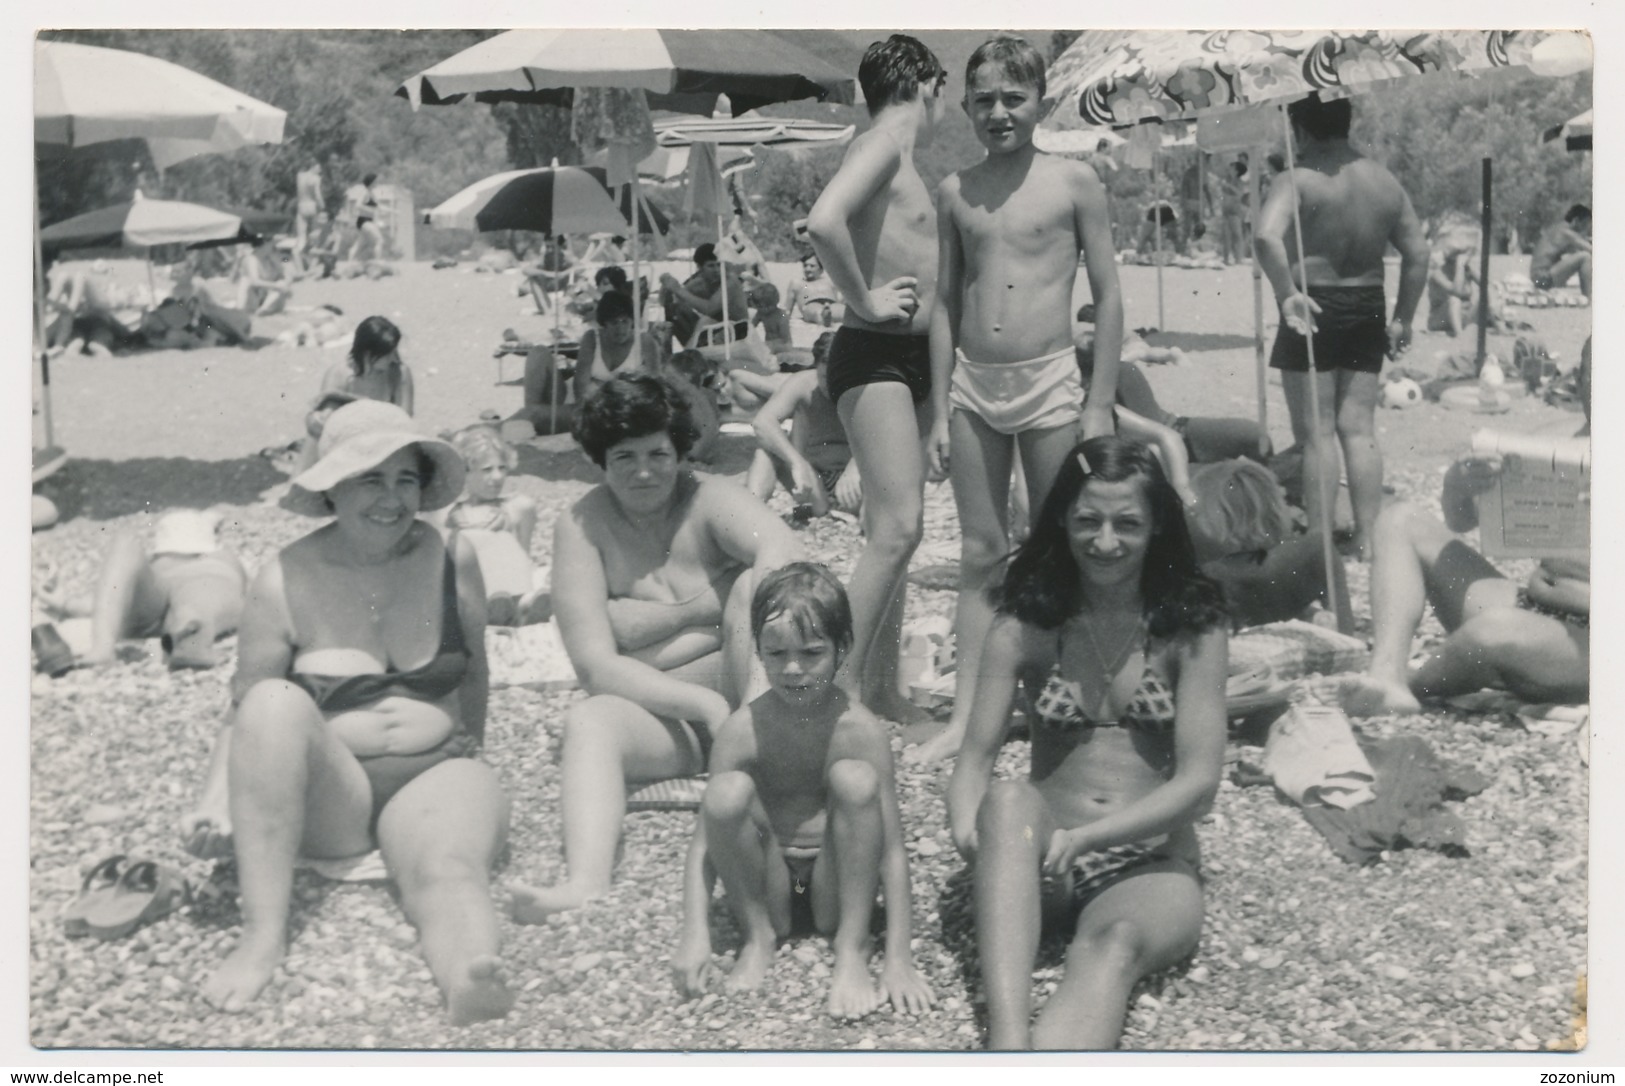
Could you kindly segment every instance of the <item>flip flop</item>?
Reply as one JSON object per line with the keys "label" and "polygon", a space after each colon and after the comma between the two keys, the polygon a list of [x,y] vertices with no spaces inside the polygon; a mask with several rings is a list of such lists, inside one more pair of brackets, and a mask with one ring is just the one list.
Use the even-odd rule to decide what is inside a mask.
{"label": "flip flop", "polygon": [[126,855],[118,854],[102,859],[88,871],[83,878],[80,892],[66,904],[60,915],[66,936],[76,938],[83,937],[89,934],[87,914],[115,891],[127,860]]}
{"label": "flip flop", "polygon": [[143,925],[166,915],[190,901],[190,889],[184,877],[174,868],[148,859],[127,866],[109,894],[97,902],[87,911],[85,918],[89,933],[104,941],[123,938]]}

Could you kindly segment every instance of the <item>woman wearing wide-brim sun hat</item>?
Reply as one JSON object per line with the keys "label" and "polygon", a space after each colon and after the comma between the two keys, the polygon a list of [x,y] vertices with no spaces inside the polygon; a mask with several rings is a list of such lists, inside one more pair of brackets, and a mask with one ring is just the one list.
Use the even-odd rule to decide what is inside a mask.
{"label": "woman wearing wide-brim sun hat", "polygon": [[280,551],[259,573],[243,613],[233,710],[221,734],[198,809],[185,821],[189,849],[202,856],[236,852],[244,927],[238,944],[204,985],[203,996],[222,1010],[242,1011],[267,984],[284,953],[295,858],[342,858],[380,849],[455,1023],[504,1016],[514,1001],[503,982],[489,872],[506,835],[510,805],[493,771],[475,758],[487,714],[488,672],[484,649],[485,595],[475,554],[466,543],[444,544],[440,533],[417,515],[447,506],[462,490],[466,468],[451,445],[427,434],[395,405],[362,399],[334,410],[321,434],[317,461],[294,479],[286,507],[331,520]]}

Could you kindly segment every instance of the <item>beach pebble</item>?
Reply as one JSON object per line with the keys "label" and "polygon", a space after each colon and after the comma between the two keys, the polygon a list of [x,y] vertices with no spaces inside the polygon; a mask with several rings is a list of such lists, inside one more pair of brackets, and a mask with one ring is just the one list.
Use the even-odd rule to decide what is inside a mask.
{"label": "beach pebble", "polygon": [[1405,980],[1409,978],[1411,974],[1409,969],[1397,964],[1385,965],[1381,970],[1382,974],[1391,979],[1396,980]]}
{"label": "beach pebble", "polygon": [[1536,969],[1533,964],[1526,962],[1521,962],[1511,967],[1509,971],[1512,978],[1523,980],[1535,975]]}
{"label": "beach pebble", "polygon": [[570,964],[571,969],[577,973],[586,973],[596,968],[604,959],[604,954],[600,952],[592,952],[579,955],[572,960]]}

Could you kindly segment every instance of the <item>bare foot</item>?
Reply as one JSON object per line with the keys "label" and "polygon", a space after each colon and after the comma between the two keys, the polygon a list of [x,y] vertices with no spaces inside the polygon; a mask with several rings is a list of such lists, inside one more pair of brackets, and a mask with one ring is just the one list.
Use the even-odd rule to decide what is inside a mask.
{"label": "bare foot", "polygon": [[590,900],[601,895],[604,891],[591,891],[569,882],[548,887],[536,888],[520,885],[512,886],[511,915],[515,921],[522,924],[543,924],[552,915],[582,907]]}
{"label": "bare foot", "polygon": [[1389,714],[1408,715],[1420,712],[1420,704],[1406,685],[1388,682],[1369,675],[1343,677],[1338,683],[1336,689],[1337,700],[1346,712],[1353,716],[1373,716]]}
{"label": "bare foot", "polygon": [[739,950],[734,967],[730,970],[723,983],[724,990],[730,992],[753,991],[759,989],[765,981],[768,970],[776,954],[776,939],[771,934],[765,939],[748,939]]}
{"label": "bare foot", "polygon": [[452,986],[447,993],[447,1003],[452,1025],[459,1026],[505,1017],[514,1005],[515,997],[506,987],[499,958],[492,956],[482,956],[469,963],[465,980]]}
{"label": "bare foot", "polygon": [[903,761],[915,764],[927,764],[947,759],[956,755],[964,739],[965,727],[963,722],[950,722],[948,726],[934,736],[916,746],[906,747],[903,752]]}
{"label": "bare foot", "polygon": [[204,981],[201,990],[204,999],[215,1008],[226,1013],[242,1013],[268,983],[285,952],[285,941],[280,937],[262,940],[245,933],[217,970]]}
{"label": "bare foot", "polygon": [[881,1003],[880,992],[869,976],[868,968],[869,950],[867,945],[860,950],[846,951],[836,950],[830,989],[829,1008],[832,1017],[852,1019],[864,1017],[877,1009]]}
{"label": "bare foot", "polygon": [[711,960],[711,948],[708,931],[703,937],[685,931],[671,959],[671,966],[674,983],[681,997],[685,999],[696,998],[705,994],[708,982],[714,970]]}
{"label": "bare foot", "polygon": [[895,722],[905,727],[932,721],[931,713],[893,691],[889,695],[882,694],[864,702],[865,706],[882,719]]}

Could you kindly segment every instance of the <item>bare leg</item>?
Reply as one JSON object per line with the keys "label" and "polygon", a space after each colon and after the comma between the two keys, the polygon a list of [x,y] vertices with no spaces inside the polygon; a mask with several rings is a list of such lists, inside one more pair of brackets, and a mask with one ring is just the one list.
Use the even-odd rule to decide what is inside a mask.
{"label": "bare leg", "polygon": [[925,466],[918,427],[899,427],[898,420],[916,414],[908,387],[896,382],[862,385],[843,394],[837,407],[863,481],[865,545],[847,587],[853,614],[854,638],[851,653],[843,668],[842,685],[866,704],[875,699],[877,677],[863,674],[897,586],[906,578],[908,563],[922,535]]}
{"label": "bare leg", "polygon": [[1196,877],[1182,860],[1147,866],[1097,895],[1081,912],[1060,986],[1042,1009],[1032,1038],[1036,1049],[1106,1050],[1118,1046],[1129,993],[1140,978],[1172,965],[1191,952],[1196,945],[1203,916],[1202,892]]}
{"label": "bare leg", "polygon": [[978,854],[973,870],[977,940],[989,1013],[989,1048],[997,1050],[1025,1050],[1031,1047],[1032,972],[1041,933],[1040,864],[1055,826],[1041,795],[1026,781],[995,781],[990,787],[977,814]]}
{"label": "bare leg", "polygon": [[307,692],[282,680],[264,680],[250,689],[239,706],[232,733],[228,770],[230,812],[239,874],[243,928],[239,941],[218,969],[203,983],[202,996],[218,1009],[234,1013],[244,1010],[265,986],[283,956],[295,859],[301,850],[312,856],[346,856],[366,852],[372,844],[368,830],[372,789],[358,761],[330,729]]}
{"label": "bare leg", "polygon": [[98,666],[112,663],[116,657],[116,644],[123,636],[155,634],[168,607],[168,596],[152,571],[143,544],[135,535],[124,533],[115,538],[98,576],[92,611],[92,641],[87,663]]}
{"label": "bare leg", "polygon": [[916,705],[898,690],[899,651],[907,591],[907,578],[897,586],[893,601],[884,614],[882,625],[873,642],[866,673],[873,676],[873,695],[865,706],[881,718],[906,726],[931,720],[930,714]]}
{"label": "bare leg", "polygon": [[1345,709],[1354,715],[1405,714],[1418,712],[1421,706],[1409,688],[1407,666],[1411,645],[1421,620],[1426,599],[1424,569],[1434,563],[1443,547],[1455,538],[1443,525],[1407,503],[1391,506],[1378,517],[1372,542],[1371,597],[1373,628],[1373,652],[1365,674],[1358,681],[1345,681],[1339,695]]}
{"label": "bare leg", "polygon": [[997,577],[999,565],[1008,548],[1008,494],[1014,451],[1013,439],[994,430],[972,411],[954,410],[950,420],[950,474],[962,534],[960,576],[954,635],[959,649],[954,705],[947,728],[927,741],[905,751],[905,760],[922,764],[954,755],[963,740],[975,693],[979,655],[974,649],[985,641],[993,619],[993,610],[985,592]]}
{"label": "bare leg", "polygon": [[[1504,689],[1528,701],[1569,703],[1589,700],[1589,631],[1570,628],[1555,618],[1521,610],[1509,604],[1487,609],[1469,618],[1446,639],[1445,643],[1408,677],[1410,690],[1418,699],[1448,697],[1487,688]],[[1516,593],[1509,581],[1487,583],[1504,586]]]}
{"label": "bare leg", "polygon": [[[813,878],[814,918],[821,931],[833,930],[834,963],[829,1003],[830,1014],[838,1018],[860,1018],[880,1007],[881,995],[869,975],[868,966],[873,948],[869,929],[879,882],[883,832],[878,775],[870,763],[844,758],[831,765],[826,776],[830,806],[826,831],[827,846],[816,861]],[[830,917],[830,876],[833,875],[836,917]]]}
{"label": "bare leg", "polygon": [[470,759],[455,759],[431,768],[401,789],[386,805],[378,824],[379,843],[390,872],[400,889],[403,909],[420,934],[423,953],[447,1003],[454,1026],[506,1016],[515,998],[505,985],[500,966],[497,914],[491,897],[490,872],[507,832],[509,804],[491,767]]}
{"label": "bare leg", "polygon": [[1337,373],[1337,431],[1349,480],[1349,489],[1355,524],[1355,542],[1361,558],[1369,558],[1371,533],[1382,505],[1383,460],[1374,433],[1375,410],[1380,391],[1380,374],[1345,371]]}
{"label": "bare leg", "polygon": [[751,776],[741,771],[729,771],[713,777],[707,786],[700,813],[704,823],[709,858],[723,884],[730,905],[745,938],[723,987],[731,992],[760,989],[774,960],[778,938],[789,931],[788,873]]}
{"label": "bare leg", "polygon": [[[1313,378],[1318,381],[1319,433],[1311,416],[1309,373],[1283,371],[1282,378],[1295,445],[1303,455],[1303,498],[1310,528],[1317,530],[1334,522],[1340,474],[1336,441],[1336,374],[1320,373]],[[1321,519],[1321,508],[1329,503],[1325,519]]]}
{"label": "bare leg", "polygon": [[562,764],[561,808],[568,879],[548,888],[513,887],[513,918],[520,923],[541,923],[552,914],[575,908],[608,891],[624,813],[627,783],[691,775],[704,769],[698,748],[684,725],[661,720],[632,701],[606,694],[573,706],[567,719]]}

